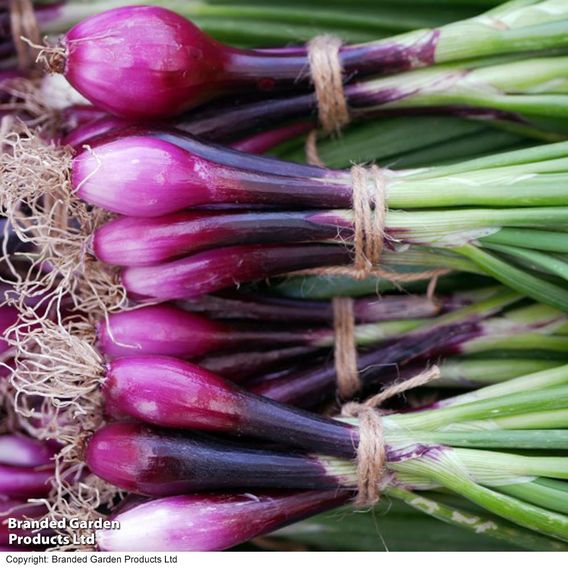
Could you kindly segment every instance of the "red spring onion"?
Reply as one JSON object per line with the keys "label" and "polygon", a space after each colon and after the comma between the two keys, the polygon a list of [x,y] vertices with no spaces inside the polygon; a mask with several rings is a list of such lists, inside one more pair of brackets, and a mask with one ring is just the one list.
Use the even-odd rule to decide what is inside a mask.
{"label": "red spring onion", "polygon": [[[347,484],[348,472],[343,476],[339,467],[341,460],[319,456],[265,449],[256,445],[243,445],[194,433],[155,429],[141,424],[115,423],[98,430],[88,443],[85,460],[91,472],[122,489],[139,494],[154,496],[178,495],[195,491],[239,489],[333,489]],[[352,474],[350,480],[353,485]]]}
{"label": "red spring onion", "polygon": [[258,346],[291,345],[307,344],[316,346],[323,341],[329,343],[332,332],[328,329],[311,330],[305,329],[269,330],[263,324],[253,327],[219,322],[169,305],[168,304],[141,307],[137,309],[111,314],[101,321],[98,326],[98,347],[104,355],[112,357],[141,354],[169,355],[190,358],[216,351],[229,350],[253,344]]}
{"label": "red spring onion", "polygon": [[[63,73],[75,88],[97,106],[118,115],[133,118],[148,118],[174,115],[220,95],[240,90],[265,92],[309,85],[308,60],[306,49],[241,50],[223,45],[209,37],[189,21],[176,13],[160,7],[128,6],[107,11],[88,18],[73,27],[61,40],[51,62],[52,69]],[[414,42],[407,43],[395,41],[341,48],[340,55],[346,74],[391,71],[432,64],[439,35],[439,30],[425,30],[413,36]]]}
{"label": "red spring onion", "polygon": [[343,423],[289,407],[249,393],[229,382],[195,365],[174,358],[152,356],[120,358],[109,364],[102,386],[102,390],[110,415],[128,416],[147,423],[171,428],[196,429],[257,437],[279,442],[287,446],[298,447],[332,455],[353,457],[358,437],[357,430]]}
{"label": "red spring onion", "polygon": [[94,232],[91,249],[98,259],[111,264],[123,266],[150,266],[207,249],[238,244],[303,242],[333,240],[351,240],[353,233],[348,213],[345,217],[342,211],[312,211],[308,212],[182,212],[149,219],[126,217],[115,219]]}
{"label": "red spring onion", "polygon": [[[71,29],[52,52],[51,69],[64,73],[73,86],[96,105],[123,116],[145,119],[152,117],[173,115],[223,94],[232,94],[236,91],[261,92],[296,89],[310,85],[309,60],[306,47],[258,50],[234,49],[214,41],[183,17],[160,7],[131,6],[112,10],[88,18]],[[514,5],[511,9],[434,29],[424,29],[383,41],[340,47],[339,58],[346,76],[350,79],[363,74],[392,72],[458,60],[502,54],[562,47],[566,42],[563,28],[555,29],[554,24],[562,24],[563,10],[540,14],[539,26],[522,26],[528,15]],[[468,40],[464,42],[463,35],[468,32]]]}
{"label": "red spring onion", "polygon": [[120,524],[120,529],[98,530],[96,539],[100,550],[113,552],[128,551],[210,551],[227,549],[260,535],[345,503],[351,496],[350,492],[333,490],[327,491],[285,492],[233,494],[200,494],[171,497],[150,501],[127,509],[112,518]]}
{"label": "red spring onion", "polygon": [[203,143],[183,133],[154,131],[132,128],[97,138],[90,149],[84,150],[71,159],[70,174],[72,188],[76,195],[88,202],[113,212],[140,217],[155,217],[197,206],[229,203],[280,206],[291,205],[324,208],[349,208],[351,204],[350,174],[247,154],[230,149]]}
{"label": "red spring onion", "polygon": [[345,246],[309,245],[288,246],[284,245],[243,245],[216,249],[199,253],[179,260],[147,267],[126,267],[121,272],[121,282],[132,299],[158,299],[163,301],[197,297],[239,284],[289,272],[319,267],[345,265],[352,262],[351,252]]}
{"label": "red spring onion", "polygon": [[[166,355],[192,358],[215,352],[246,348],[251,345],[273,347],[297,346],[302,345],[317,348],[330,347],[333,343],[333,332],[330,326],[333,318],[330,305],[323,304],[320,320],[329,325],[324,327],[289,326],[285,329],[267,327],[266,322],[253,323],[217,321],[168,304],[152,305],[110,314],[98,323],[98,347],[105,356],[112,357],[142,354]],[[435,315],[439,312],[438,304],[426,298],[400,296],[385,301],[385,310],[381,307],[382,302],[362,300],[357,303],[362,318],[381,321],[398,315],[404,321]],[[369,326],[361,328],[366,343],[377,342],[391,337],[377,326],[375,335]],[[267,304],[261,307],[278,311],[278,304]],[[393,328],[392,333],[405,332],[408,326],[404,325],[401,329]],[[285,315],[273,317],[277,321],[281,320]],[[243,302],[244,306],[248,304],[254,306],[251,302]],[[300,323],[305,322],[298,313]],[[296,305],[295,310],[300,311],[300,307]],[[406,310],[397,313],[399,309]]]}
{"label": "red spring onion", "polygon": [[[61,144],[71,146],[78,151],[82,149],[83,145],[88,144],[102,135],[107,135],[113,131],[132,126],[130,121],[118,117],[106,115],[98,116],[99,111],[92,112],[93,117],[81,107],[71,107],[67,109],[64,129],[69,130],[61,140]],[[232,130],[233,142],[229,145],[239,151],[257,154],[264,153],[284,142],[303,134],[314,128],[314,124],[310,121],[305,120],[271,129],[264,129],[258,132],[252,133],[242,125]],[[176,122],[176,127],[191,133],[194,126]],[[206,139],[215,141],[219,140],[213,132],[205,132]],[[241,130],[243,135],[238,136]],[[195,125],[196,130],[200,127]]]}

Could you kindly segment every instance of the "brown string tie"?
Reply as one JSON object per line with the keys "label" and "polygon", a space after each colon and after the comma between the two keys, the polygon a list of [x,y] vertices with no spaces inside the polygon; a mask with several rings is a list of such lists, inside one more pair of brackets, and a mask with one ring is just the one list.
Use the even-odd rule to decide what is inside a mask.
{"label": "brown string tie", "polygon": [[39,45],[41,40],[39,27],[35,14],[32,0],[10,0],[10,20],[13,40],[16,51],[18,61],[18,65],[21,70],[28,70],[34,66],[36,59],[35,48],[30,44]]}
{"label": "brown string tie", "polygon": [[361,387],[357,365],[357,352],[355,338],[355,320],[353,308],[353,299],[349,297],[335,297],[332,301],[335,341],[334,354],[337,388],[339,397],[343,400],[349,400]]}
{"label": "brown string tie", "polygon": [[317,146],[317,130],[313,130],[308,133],[305,140],[304,149],[306,161],[309,165],[313,165],[321,167],[326,167],[325,162],[321,158]]}
{"label": "brown string tie", "polygon": [[376,408],[393,396],[423,385],[440,377],[440,371],[436,365],[411,378],[392,385],[361,403],[349,402],[342,407],[342,416],[359,418],[359,444],[357,450],[357,493],[356,506],[362,508],[373,507],[380,499],[381,492],[387,471],[387,459],[386,446],[381,412]]}
{"label": "brown string tie", "polygon": [[343,70],[339,54],[343,42],[338,38],[331,35],[322,35],[314,38],[308,44],[308,56],[311,77],[314,88],[318,106],[318,114],[320,123],[327,134],[339,134],[341,130],[350,120],[349,110],[343,87]]}
{"label": "brown string tie", "polygon": [[368,167],[356,165],[351,168],[352,186],[352,202],[354,238],[353,237],[354,259],[352,266],[335,266],[296,271],[290,275],[327,276],[347,276],[360,280],[373,276],[381,277],[393,282],[406,283],[430,279],[435,279],[452,271],[446,268],[435,268],[418,272],[398,273],[378,266],[384,248],[384,244],[387,214],[387,187],[385,170],[375,165]]}

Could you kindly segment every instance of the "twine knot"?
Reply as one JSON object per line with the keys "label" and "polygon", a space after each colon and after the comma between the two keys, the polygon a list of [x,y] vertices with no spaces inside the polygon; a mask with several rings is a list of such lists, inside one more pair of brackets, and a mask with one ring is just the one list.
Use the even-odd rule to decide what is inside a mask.
{"label": "twine knot", "polygon": [[382,412],[377,408],[386,400],[396,395],[425,384],[440,377],[440,370],[436,365],[411,378],[394,384],[368,399],[362,403],[350,402],[342,406],[341,416],[354,417],[359,418],[359,444],[357,448],[357,491],[356,506],[363,508],[372,507],[380,500],[381,492],[387,473],[387,453],[382,418]]}
{"label": "twine knot", "polygon": [[357,448],[357,497],[355,503],[357,507],[365,508],[374,506],[380,499],[381,490],[386,471],[387,454],[381,415],[379,411],[366,405],[351,402],[343,406],[342,415],[359,418],[359,444]]}
{"label": "twine knot", "polygon": [[387,209],[386,190],[386,184],[383,172],[378,166],[374,165],[368,168],[356,165],[351,168],[352,186],[352,203],[354,218],[354,259],[353,268],[360,278],[368,276],[379,262],[383,247]]}

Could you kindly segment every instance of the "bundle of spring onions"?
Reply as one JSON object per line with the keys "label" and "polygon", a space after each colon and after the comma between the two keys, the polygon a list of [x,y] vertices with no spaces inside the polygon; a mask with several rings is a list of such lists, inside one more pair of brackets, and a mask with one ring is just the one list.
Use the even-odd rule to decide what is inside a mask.
{"label": "bundle of spring onions", "polygon": [[[311,79],[306,72],[309,62],[307,48],[292,48],[261,50],[236,50],[216,42],[204,34],[187,20],[171,11],[155,7],[129,7],[107,11],[87,19],[73,27],[60,41],[58,47],[46,51],[52,70],[63,72],[73,86],[97,106],[123,116],[145,119],[173,115],[224,94],[233,95],[240,91],[272,92],[299,88]],[[345,73],[350,78],[366,74],[391,72],[468,59],[560,48],[565,48],[566,5],[558,0],[545,0],[520,7],[514,2],[477,17],[437,28],[420,30],[389,39],[341,47],[339,57]],[[118,41],[123,56],[119,61],[115,58]],[[468,42],[462,42],[462,33],[468,33]],[[124,87],[119,92],[115,89],[119,84]],[[191,56],[198,51],[199,58]],[[160,59],[159,73],[156,63]]]}
{"label": "bundle of spring onions", "polygon": [[[564,0],[440,2],[435,9],[417,0],[343,3],[282,0],[266,6],[261,1],[137,2],[25,2],[39,24],[0,1],[0,204],[4,218],[0,274],[6,303],[0,307],[0,470],[0,546],[10,550],[90,548],[102,551],[223,550],[254,540],[261,549],[290,541],[327,549],[381,549],[372,515],[393,503],[422,534],[449,525],[438,548],[565,550],[568,542],[567,478],[568,278],[567,104],[568,9]],[[319,119],[325,135],[339,126],[326,124],[314,52],[335,49],[350,126],[344,137],[314,142]],[[24,78],[23,48],[73,87],[46,98],[50,81]],[[54,524],[38,522],[83,518],[80,546]],[[335,33],[343,43],[329,39],[304,44],[320,32]],[[373,509],[356,521],[344,516],[355,507]],[[304,165],[304,139],[309,132],[309,163]],[[381,166],[352,166],[358,161],[378,161]],[[43,50],[37,32],[51,36]],[[402,530],[393,515],[393,539]]]}
{"label": "bundle of spring onions", "polygon": [[[350,461],[359,421],[348,419],[349,426],[319,418],[321,443],[317,452],[307,454],[201,436],[194,432],[161,430],[143,424],[113,423],[98,431],[88,443],[86,460],[93,472],[127,490],[158,499],[132,505],[116,515],[121,530],[101,531],[97,539],[102,550],[214,550],[227,548],[298,519],[349,501],[357,484],[356,466]],[[565,413],[566,365],[555,369],[524,376],[459,397],[447,399],[414,413],[390,414],[382,418],[386,448],[386,465],[381,480],[381,492],[443,520],[529,548],[564,549],[568,534],[565,493],[566,459],[557,453],[566,448]],[[484,510],[479,516],[451,514],[452,508],[420,496],[421,491],[443,488],[478,505]],[[234,432],[258,419],[259,398],[254,409],[240,403],[240,422],[232,427]],[[193,428],[221,431],[221,415],[217,412],[209,416],[209,426],[205,426],[205,413],[191,423]],[[287,444],[306,448],[313,444],[314,428],[289,440]],[[181,407],[173,398],[166,402],[160,396],[155,405],[169,407],[171,416]],[[274,429],[258,427],[255,435],[275,440]],[[177,520],[173,534],[160,520],[166,515]],[[225,399],[225,411],[232,404]]]}
{"label": "bundle of spring onions", "polygon": [[[353,200],[352,173],[289,163],[206,144],[179,132],[139,128],[95,139],[80,153],[18,136],[9,141],[13,152],[3,154],[3,204],[9,218],[14,219],[22,202],[42,211],[41,196],[50,195],[67,203],[73,197],[127,217],[114,220],[90,234],[80,233],[72,226],[67,233],[46,236],[43,246],[52,254],[52,241],[59,239],[65,244],[60,255],[69,263],[69,243],[74,237],[83,256],[84,238],[89,239],[89,252],[105,263],[123,266],[119,281],[130,297],[168,300],[195,297],[238,284],[287,272],[353,264],[352,244],[363,224],[376,233],[375,221],[351,210]],[[564,187],[567,143],[558,143],[467,161],[453,165],[414,170],[379,170],[380,181],[367,175],[362,186],[374,200],[373,185],[380,182],[388,209],[384,227],[378,227],[385,252],[380,260],[387,271],[396,273],[401,265],[412,271],[413,253],[425,251],[435,268],[464,270],[488,275],[534,299],[566,311],[568,307],[565,233],[568,195]],[[249,211],[222,210],[226,207],[257,208]],[[43,238],[27,237],[41,244]],[[19,235],[31,233],[25,226]],[[76,258],[70,262],[75,271]]]}

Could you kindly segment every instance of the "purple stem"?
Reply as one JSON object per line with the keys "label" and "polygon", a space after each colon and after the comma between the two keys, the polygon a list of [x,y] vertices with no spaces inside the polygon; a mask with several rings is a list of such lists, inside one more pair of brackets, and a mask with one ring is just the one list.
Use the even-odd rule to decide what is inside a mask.
{"label": "purple stem", "polygon": [[224,377],[234,382],[241,383],[268,371],[281,368],[284,364],[287,368],[293,362],[303,363],[307,358],[313,363],[313,358],[319,351],[312,347],[301,346],[280,349],[257,351],[249,351],[241,350],[235,353],[207,356],[197,361],[200,366]]}
{"label": "purple stem", "polygon": [[[332,323],[334,318],[332,302],[326,301],[302,300],[282,297],[228,293],[222,296],[205,296],[194,301],[188,300],[177,303],[189,311],[202,312],[219,319],[243,319],[284,322],[319,323]],[[440,313],[468,305],[473,302],[466,297],[443,296],[430,299],[424,296],[402,294],[376,296],[354,299],[353,308],[355,320],[359,323],[375,322],[399,319],[415,319],[435,316]]]}
{"label": "purple stem", "polygon": [[[365,390],[385,380],[385,370],[388,378],[392,367],[404,365],[413,360],[431,353],[434,349],[449,343],[453,345],[479,335],[480,329],[478,322],[463,322],[455,324],[447,325],[428,330],[411,333],[399,340],[360,355],[357,362],[361,383]],[[331,361],[311,368],[299,370],[277,379],[247,383],[247,388],[254,393],[290,405],[309,408],[328,400],[335,394],[337,377],[335,363]]]}
{"label": "purple stem", "polygon": [[235,149],[244,152],[255,154],[263,154],[276,147],[282,143],[306,133],[315,128],[315,123],[312,121],[302,121],[296,123],[257,133],[236,141],[230,145]]}

